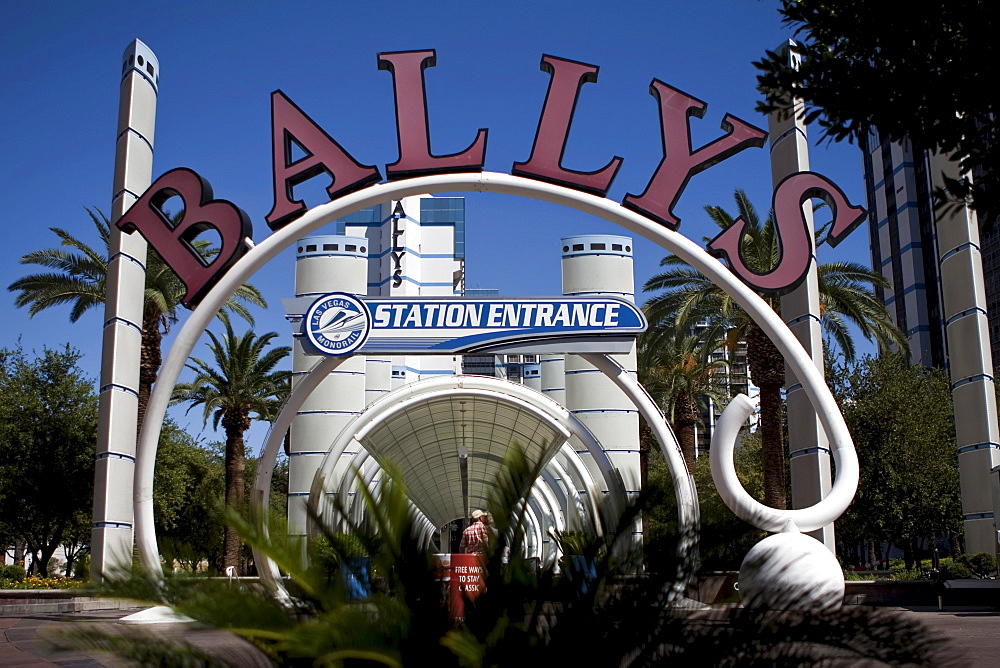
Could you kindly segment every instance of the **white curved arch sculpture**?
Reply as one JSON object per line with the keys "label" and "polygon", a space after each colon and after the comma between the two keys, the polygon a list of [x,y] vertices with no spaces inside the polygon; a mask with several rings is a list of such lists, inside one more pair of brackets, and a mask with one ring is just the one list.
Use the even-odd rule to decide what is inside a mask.
{"label": "white curved arch sculpture", "polygon": [[[501,173],[484,172],[435,175],[377,184],[316,207],[263,240],[240,259],[210,291],[181,328],[160,371],[159,380],[151,396],[137,447],[134,494],[137,545],[143,565],[152,575],[161,573],[154,526],[152,490],[157,440],[173,387],[199,338],[223,303],[255,272],[298,239],[349,213],[388,200],[413,195],[464,190],[500,193],[529,197],[567,206],[612,222],[657,244],[676,255],[721,287],[748,312],[784,355],[787,365],[801,382],[829,437],[838,474],[829,496],[822,502],[829,513],[838,516],[848,505],[858,484],[858,462],[847,428],[833,398],[808,354],[772,309],[718,261],[686,237],[621,206],[618,202],[568,188]],[[697,508],[697,499],[686,484],[675,487],[679,506]],[[672,453],[664,452],[670,462]]]}
{"label": "white curved arch sculpture", "polygon": [[[737,477],[734,464],[734,450],[739,431],[755,408],[754,402],[744,394],[733,399],[723,412],[718,421],[711,441],[710,460],[713,479],[721,498],[736,515],[745,521],[768,532],[775,533],[785,530],[789,521],[793,522],[796,529],[803,532],[813,531],[833,522],[843,511],[840,507],[845,501],[831,493],[823,502],[807,508],[790,510],[775,509],[761,503],[747,493]],[[842,488],[837,490],[841,495],[846,491]],[[845,503],[850,504],[850,496]]]}

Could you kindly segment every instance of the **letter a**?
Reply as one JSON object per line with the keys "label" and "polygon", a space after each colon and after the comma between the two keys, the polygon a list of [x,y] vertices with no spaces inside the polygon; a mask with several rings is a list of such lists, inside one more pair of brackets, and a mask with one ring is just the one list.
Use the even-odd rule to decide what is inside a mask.
{"label": "letter a", "polygon": [[510,173],[572,188],[604,197],[622,162],[622,158],[616,156],[603,169],[592,172],[583,172],[565,169],[561,165],[570,126],[581,87],[584,83],[597,81],[599,67],[552,56],[543,55],[540,68],[552,76],[539,122],[531,154],[527,162],[514,164]]}
{"label": "letter a", "polygon": [[[115,224],[126,233],[138,231],[185,284],[186,292],[182,300],[183,305],[193,309],[209,290],[248,249],[243,240],[252,237],[252,226],[248,215],[229,201],[212,199],[212,190],[209,183],[191,169],[179,168],[170,171],[159,177]],[[221,238],[221,247],[217,255],[209,259],[199,253],[193,243],[198,234],[213,227]],[[173,196],[181,197],[184,204],[183,216],[175,225],[162,210],[162,205]]]}
{"label": "letter a", "polygon": [[436,52],[432,50],[378,54],[378,68],[392,72],[394,87],[399,158],[396,162],[386,166],[387,178],[391,180],[410,176],[452,172],[483,171],[488,130],[479,129],[473,144],[463,152],[447,155],[431,156],[425,84],[423,70],[436,64]]}
{"label": "letter a", "polygon": [[[272,230],[278,230],[307,211],[307,205],[301,200],[293,201],[292,189],[296,185],[325,172],[333,180],[327,191],[331,200],[382,180],[377,168],[360,164],[285,95],[280,90],[272,92],[272,149],[274,205],[266,220]],[[304,156],[293,162],[293,143],[303,150]]]}
{"label": "letter a", "polygon": [[830,207],[834,215],[828,238],[830,244],[835,246],[864,220],[866,213],[862,207],[852,206],[842,191],[826,177],[812,172],[801,172],[790,176],[781,181],[774,191],[773,202],[779,247],[779,261],[773,269],[764,273],[756,273],[743,262],[740,251],[747,224],[741,217],[709,242],[707,249],[712,255],[726,260],[731,270],[747,284],[760,292],[770,294],[784,294],[796,288],[806,276],[814,256],[813,241],[809,234],[802,208],[805,201],[811,198],[822,198]]}
{"label": "letter a", "polygon": [[673,214],[672,209],[692,176],[747,148],[764,146],[767,133],[727,113],[721,124],[727,134],[696,151],[692,151],[689,121],[689,116],[702,117],[708,105],[656,79],[650,83],[650,93],[659,101],[661,120],[661,136],[664,156],[641,196],[627,194],[622,203],[625,207],[643,214],[672,229],[677,229],[681,221]]}

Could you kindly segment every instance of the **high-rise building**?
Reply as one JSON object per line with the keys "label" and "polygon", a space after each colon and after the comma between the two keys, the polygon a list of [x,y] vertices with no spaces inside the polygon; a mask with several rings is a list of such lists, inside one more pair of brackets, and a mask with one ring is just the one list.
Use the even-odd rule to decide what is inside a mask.
{"label": "high-rise building", "polygon": [[866,136],[862,146],[869,220],[869,230],[873,269],[883,275],[890,284],[889,290],[875,287],[876,294],[885,305],[895,323],[906,335],[909,341],[912,362],[926,367],[946,367],[947,346],[942,315],[940,276],[930,183],[928,157],[925,152],[915,150],[909,141],[901,143],[890,142],[873,131]]}
{"label": "high-rise building", "polygon": [[[419,195],[377,205],[354,213],[337,222],[337,234],[368,238],[368,296],[439,296],[462,295],[464,290],[465,246],[465,199],[461,197],[435,197]],[[443,374],[461,373],[461,358],[453,356],[397,356],[392,359],[392,387]]]}
{"label": "high-rise building", "polygon": [[[869,230],[873,270],[881,273],[891,284],[888,290],[876,286],[876,293],[885,305],[895,323],[908,337],[912,363],[927,367],[948,368],[948,350],[942,306],[940,259],[932,190],[934,171],[929,153],[914,148],[910,142],[893,143],[873,130],[864,139],[862,147],[869,219]],[[1000,225],[990,230],[980,230],[980,245],[990,333],[992,342],[992,367],[1000,369],[1000,273]]]}
{"label": "high-rise building", "polygon": [[[730,397],[740,394],[745,394],[753,399],[759,396],[760,389],[752,383],[748,370],[746,341],[742,339],[737,341],[734,350],[725,345],[713,351],[710,358],[713,362],[723,360],[727,362],[727,366],[716,371],[718,386],[725,389]],[[722,409],[711,397],[705,397],[699,416],[700,422],[695,428],[696,438],[696,458],[709,452],[716,422],[721,417]],[[759,418],[758,412],[750,416],[748,427],[751,433],[756,431]],[[708,322],[699,322],[693,328],[695,336],[708,327]]]}

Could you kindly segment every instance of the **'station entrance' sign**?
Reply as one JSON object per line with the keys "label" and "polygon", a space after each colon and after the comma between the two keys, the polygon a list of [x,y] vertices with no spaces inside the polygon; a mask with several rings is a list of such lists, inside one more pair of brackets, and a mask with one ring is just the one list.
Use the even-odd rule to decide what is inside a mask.
{"label": "'station entrance' sign", "polygon": [[425,298],[401,297],[365,298],[343,293],[330,293],[317,298],[286,299],[284,303],[296,337],[302,340],[307,353],[323,355],[440,353],[449,354],[477,352],[498,354],[512,352],[533,354],[551,352],[627,353],[637,335],[646,329],[647,323],[641,311],[633,303],[614,297],[491,298]]}

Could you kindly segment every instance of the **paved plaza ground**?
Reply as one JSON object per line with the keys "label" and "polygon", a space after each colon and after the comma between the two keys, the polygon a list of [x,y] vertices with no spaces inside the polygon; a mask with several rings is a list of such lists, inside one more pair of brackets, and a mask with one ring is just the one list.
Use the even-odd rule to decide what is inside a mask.
{"label": "paved plaza ground", "polygon": [[[112,626],[129,611],[114,610],[103,612],[46,614],[32,616],[0,618],[0,629],[4,633],[0,642],[0,667],[71,666],[75,668],[88,668],[104,666],[124,666],[129,664],[103,656],[52,652],[46,644],[45,637],[79,622],[95,622]],[[896,608],[923,623],[929,631],[947,639],[954,645],[953,664],[968,668],[1000,665],[1000,610],[977,608],[950,609],[943,611],[928,607]],[[249,668],[262,665],[259,659],[244,642],[224,632],[191,629],[183,624],[156,624],[143,627],[161,636],[182,634],[197,645],[209,649],[232,665]]]}

